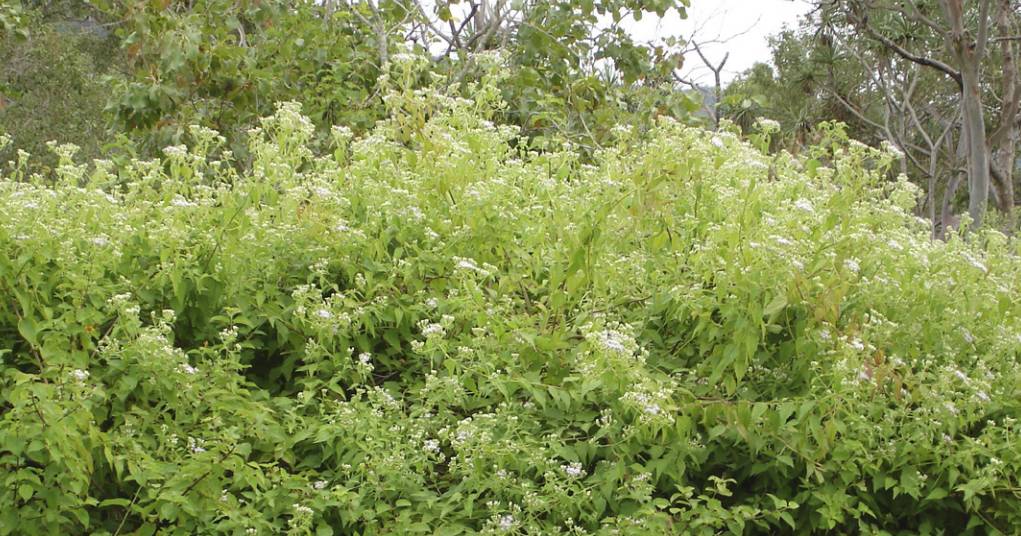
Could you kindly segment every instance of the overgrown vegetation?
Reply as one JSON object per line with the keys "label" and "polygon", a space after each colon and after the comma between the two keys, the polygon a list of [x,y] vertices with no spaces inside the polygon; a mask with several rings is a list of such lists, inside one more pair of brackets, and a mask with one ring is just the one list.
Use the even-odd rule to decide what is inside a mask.
{"label": "overgrown vegetation", "polygon": [[295,103],[284,103],[250,135],[251,167],[238,168],[219,133],[196,125],[157,161],[75,163],[71,146],[58,146],[59,166],[50,176],[27,176],[16,163],[0,186],[0,353],[4,362],[0,395],[0,534],[693,534],[740,533],[986,534],[1021,526],[1019,423],[1021,326],[1017,301],[1021,274],[1016,242],[994,231],[973,231],[967,240],[931,241],[927,223],[911,214],[920,192],[906,180],[886,180],[894,156],[848,140],[837,125],[801,156],[766,151],[776,126],[765,120],[744,142],[734,131],[706,132],[664,118],[645,140],[624,127],[586,164],[570,144],[536,151],[514,126],[495,125],[504,73],[484,56],[485,73],[471,101],[413,87],[421,60],[402,58],[390,67],[386,120],[361,137],[335,127],[329,151],[310,150],[314,127]]}

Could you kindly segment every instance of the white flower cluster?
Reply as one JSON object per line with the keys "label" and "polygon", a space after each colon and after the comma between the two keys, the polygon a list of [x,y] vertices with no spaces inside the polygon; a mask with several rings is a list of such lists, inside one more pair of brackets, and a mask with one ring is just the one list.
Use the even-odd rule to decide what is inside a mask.
{"label": "white flower cluster", "polygon": [[446,333],[446,331],[443,325],[439,323],[434,323],[427,320],[423,320],[418,323],[421,334],[428,339],[436,339],[444,337]]}
{"label": "white flower cluster", "polygon": [[357,355],[357,367],[359,371],[363,374],[369,374],[374,370],[374,366],[372,362],[372,355],[367,352],[362,352]]}
{"label": "white flower cluster", "polygon": [[798,198],[794,203],[794,207],[804,212],[811,214],[815,212],[815,208],[812,202],[805,198]]}
{"label": "white flower cluster", "polygon": [[303,533],[310,530],[309,529],[312,523],[312,519],[314,515],[314,510],[310,507],[298,503],[292,504],[293,516],[288,522],[289,525],[294,533]]}
{"label": "white flower cluster", "polygon": [[188,150],[186,146],[182,145],[172,145],[164,147],[162,151],[168,158],[173,159],[185,159],[188,155]]}
{"label": "white flower cluster", "polygon": [[171,201],[171,205],[175,207],[182,208],[186,208],[195,207],[199,205],[194,202],[188,200],[179,194],[178,193]]}
{"label": "white flower cluster", "polygon": [[621,398],[621,401],[635,408],[639,413],[639,422],[667,424],[674,422],[674,417],[666,410],[673,393],[667,388],[662,388],[652,391],[642,388],[626,392]]}
{"label": "white flower cluster", "polygon": [[763,117],[760,117],[755,120],[755,125],[760,131],[767,132],[775,132],[780,130],[781,126],[779,122],[775,120]]}
{"label": "white flower cluster", "polygon": [[189,436],[187,439],[188,446],[188,450],[196,454],[206,452],[204,445],[205,441],[200,438],[196,438]]}
{"label": "white flower cluster", "polygon": [[881,143],[881,148],[895,160],[899,160],[904,158],[905,156],[904,152],[894,144],[886,140]]}
{"label": "white flower cluster", "polygon": [[636,358],[639,362],[644,361],[647,352],[640,347],[632,334],[633,330],[629,326],[622,324],[611,324],[596,330],[592,324],[587,324],[581,327],[586,340],[592,349],[607,356],[622,358]]}
{"label": "white flower cluster", "polygon": [[348,126],[340,125],[335,125],[331,127],[331,136],[338,147],[345,147],[354,136],[353,131]]}
{"label": "white flower cluster", "polygon": [[514,528],[517,522],[513,515],[508,514],[500,517],[498,524],[498,528],[503,531],[509,531]]}
{"label": "white flower cluster", "polygon": [[436,439],[428,439],[423,442],[423,449],[426,453],[435,454],[440,453],[440,441]]}
{"label": "white flower cluster", "polygon": [[484,277],[488,277],[495,271],[495,267],[487,264],[480,266],[473,259],[457,257],[454,257],[455,265],[455,269],[462,271],[475,273]]}
{"label": "white flower cluster", "polygon": [[577,462],[571,462],[571,463],[562,465],[561,467],[562,471],[570,478],[575,479],[585,478],[583,477],[587,474],[583,467],[581,463]]}

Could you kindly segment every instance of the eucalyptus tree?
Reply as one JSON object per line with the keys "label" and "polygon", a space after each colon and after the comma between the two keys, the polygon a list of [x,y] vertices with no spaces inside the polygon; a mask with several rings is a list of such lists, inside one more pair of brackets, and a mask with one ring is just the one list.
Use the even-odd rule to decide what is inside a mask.
{"label": "eucalyptus tree", "polygon": [[953,218],[955,197],[961,184],[967,184],[968,210],[976,226],[982,222],[991,192],[996,207],[1011,221],[1014,203],[1014,174],[1019,126],[1020,77],[1016,58],[1021,40],[1021,4],[1015,0],[817,0],[814,12],[796,30],[785,32],[774,43],[775,78],[747,79],[730,93],[736,98],[758,93],[766,94],[766,113],[773,113],[803,129],[819,120],[838,118],[848,121],[853,135],[871,143],[887,142],[904,154],[902,169],[927,187],[927,212],[937,233]]}
{"label": "eucalyptus tree", "polygon": [[[923,139],[931,154],[934,147],[956,131],[958,149],[968,181],[969,213],[976,224],[980,224],[985,212],[991,185],[999,209],[1009,216],[1013,210],[1014,194],[1012,171],[1019,125],[1018,108],[1021,94],[1018,90],[1017,45],[1021,37],[1021,11],[1016,0],[948,0],[932,1],[844,0],[820,5],[823,23],[832,27],[832,35],[849,37],[841,40],[852,54],[859,56],[863,66],[876,74],[875,85],[888,103],[888,115],[896,113],[909,116],[915,127],[915,140]],[[930,108],[928,129],[918,118],[920,110]],[[929,84],[920,83],[928,75],[936,75]]]}

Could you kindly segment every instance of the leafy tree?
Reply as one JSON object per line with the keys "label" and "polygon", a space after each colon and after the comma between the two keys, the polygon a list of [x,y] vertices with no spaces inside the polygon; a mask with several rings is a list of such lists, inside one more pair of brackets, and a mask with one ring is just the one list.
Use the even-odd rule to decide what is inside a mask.
{"label": "leafy tree", "polygon": [[[447,60],[459,79],[459,70],[470,67],[470,53],[496,47],[506,51],[512,72],[504,87],[504,96],[509,104],[506,120],[520,126],[530,135],[568,135],[584,146],[598,145],[608,139],[612,128],[623,123],[651,126],[650,119],[659,113],[683,117],[690,113],[695,103],[674,88],[671,73],[681,56],[665,48],[640,45],[622,28],[621,23],[627,16],[639,19],[646,14],[663,15],[672,8],[685,17],[688,0],[531,1],[509,4],[504,2],[455,0],[435,3],[435,18],[448,24],[450,32],[444,32],[426,16],[423,22],[428,48],[445,50],[435,59]],[[455,15],[457,6],[462,6],[461,17]],[[419,13],[426,13],[416,1]]]}
{"label": "leafy tree", "polygon": [[116,26],[125,53],[129,77],[113,83],[110,109],[121,127],[139,136],[144,148],[152,150],[180,141],[191,123],[215,127],[236,142],[258,117],[272,111],[275,102],[291,99],[305,103],[307,113],[319,125],[346,124],[363,130],[380,116],[378,82],[381,72],[370,46],[371,36],[350,10],[332,10],[313,2],[209,0],[190,2],[136,2],[114,0],[95,3]]}
{"label": "leafy tree", "polygon": [[[635,44],[618,24],[626,17],[678,8],[683,16],[688,0],[608,0],[597,2],[438,2],[428,8],[410,0],[343,2],[200,0],[188,3],[168,2],[139,3],[120,0],[95,0],[109,19],[115,22],[133,74],[114,86],[111,109],[124,127],[139,134],[150,150],[181,139],[190,123],[217,127],[243,151],[242,134],[280,100],[299,100],[324,137],[330,125],[341,124],[362,132],[384,113],[382,81],[390,74],[387,67],[394,55],[410,53],[430,57],[430,64],[421,82],[438,75],[446,79],[449,94],[467,96],[467,83],[482,76],[472,55],[498,48],[512,69],[502,88],[509,105],[499,120],[518,125],[533,138],[565,135],[592,149],[610,138],[610,129],[620,123],[650,126],[654,115],[687,116],[693,103],[670,84],[668,68],[678,60],[674,53]],[[602,18],[609,21],[605,29],[594,33]]]}

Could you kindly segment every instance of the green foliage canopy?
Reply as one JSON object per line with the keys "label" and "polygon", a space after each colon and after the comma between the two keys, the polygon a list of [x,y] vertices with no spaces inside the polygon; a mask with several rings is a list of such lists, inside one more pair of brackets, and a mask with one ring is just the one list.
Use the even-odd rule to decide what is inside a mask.
{"label": "green foliage canopy", "polygon": [[[395,55],[411,53],[431,58],[421,83],[440,76],[446,80],[450,96],[468,96],[461,82],[479,79],[481,72],[471,59],[474,53],[498,49],[507,55],[511,72],[503,89],[510,106],[498,120],[519,125],[529,137],[570,137],[592,149],[611,137],[609,131],[614,124],[641,122],[649,127],[655,115],[687,116],[693,103],[669,84],[669,70],[679,61],[675,54],[635,43],[619,24],[624,17],[677,9],[683,16],[689,0],[604,0],[597,2],[483,2],[493,13],[481,20],[476,2],[470,14],[457,15],[466,2],[436,2],[431,13],[416,1],[344,2],[202,0],[187,3],[95,0],[110,21],[114,21],[128,59],[130,76],[114,84],[110,109],[121,126],[134,133],[148,151],[181,141],[192,123],[218,129],[239,152],[245,150],[244,133],[279,100],[299,101],[324,140],[331,125],[344,125],[362,133],[383,116],[385,87],[380,84],[386,65]],[[455,35],[444,35],[435,24],[449,24]],[[606,29],[595,31],[603,17],[610,21]]]}

